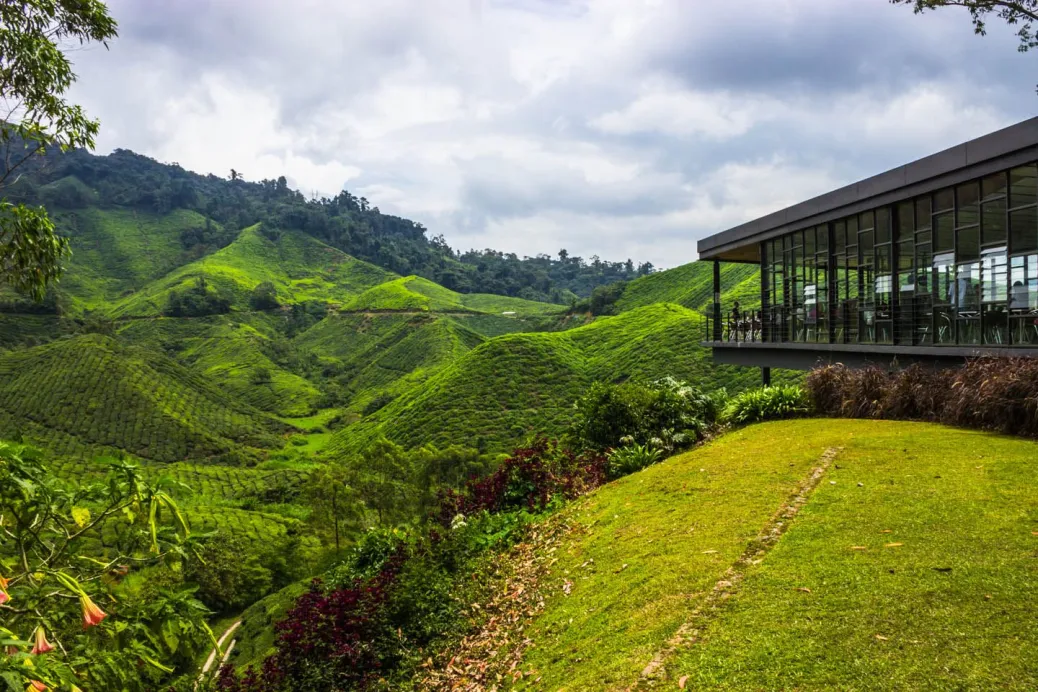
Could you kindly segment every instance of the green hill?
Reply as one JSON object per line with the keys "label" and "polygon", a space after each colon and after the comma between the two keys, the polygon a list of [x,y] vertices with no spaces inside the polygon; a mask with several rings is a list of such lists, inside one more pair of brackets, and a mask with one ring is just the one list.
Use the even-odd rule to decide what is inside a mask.
{"label": "green hill", "polygon": [[90,207],[69,211],[55,213],[55,222],[61,234],[69,238],[73,253],[66,271],[60,282],[60,290],[71,298],[71,307],[75,311],[85,308],[96,309],[142,288],[185,262],[180,236],[183,231],[205,225],[205,218],[193,211],[177,210],[164,214],[127,209],[104,209]]}
{"label": "green hill", "polygon": [[93,456],[104,451],[123,451],[147,460],[168,462],[186,459],[235,458],[254,456],[259,448],[277,448],[283,444],[277,435],[287,428],[230,396],[200,376],[154,352],[124,347],[109,338],[97,335],[83,335],[0,355],[0,436],[7,438],[20,436],[59,455]]}
{"label": "green hill", "polygon": [[274,361],[271,356],[285,343],[276,326],[280,315],[261,313],[237,314],[188,319],[162,318],[126,321],[120,324],[119,339],[135,345],[144,346],[167,354],[228,394],[248,405],[283,416],[305,416],[311,412],[321,394],[318,385]]}
{"label": "green hill", "polygon": [[491,339],[463,355],[419,387],[405,393],[378,412],[336,434],[329,447],[333,454],[353,450],[380,433],[409,448],[430,442],[440,445],[478,442],[489,449],[502,450],[533,433],[559,435],[570,421],[573,403],[593,381],[648,380],[670,375],[707,387],[727,386],[737,390],[755,383],[758,376],[754,370],[714,365],[708,352],[698,347],[704,329],[701,315],[679,306],[663,304],[637,309],[615,318],[602,318],[590,324],[563,332],[511,334]]}
{"label": "green hill", "polygon": [[753,426],[613,483],[567,508],[556,520],[570,528],[550,552],[555,559],[539,582],[523,585],[545,603],[537,614],[521,618],[509,633],[529,643],[514,675],[502,666],[504,688],[590,690],[650,689],[751,690],[1035,689],[1038,675],[1032,654],[1038,644],[1038,623],[1033,616],[1032,596],[1038,583],[1038,484],[1033,473],[1034,442],[924,424],[812,419]]}
{"label": "green hill", "polygon": [[[712,262],[697,261],[674,268],[654,273],[634,280],[625,285],[622,296],[616,301],[616,309],[621,312],[662,302],[673,303],[695,310],[703,310],[713,302],[713,285]],[[721,263],[722,306],[730,306],[732,301],[737,299],[745,307],[760,305],[760,293],[759,273],[756,266],[751,264]]]}
{"label": "green hill", "polygon": [[117,317],[160,315],[168,303],[170,291],[189,289],[198,277],[204,276],[211,285],[231,298],[235,307],[248,310],[248,299],[253,289],[262,282],[269,281],[276,287],[279,301],[288,304],[312,300],[337,305],[342,305],[371,287],[393,278],[392,273],[351,257],[303,233],[289,230],[282,231],[273,239],[266,237],[258,225],[243,230],[234,242],[210,255],[180,267],[137,292],[117,302],[110,312]]}
{"label": "green hill", "polygon": [[561,312],[563,306],[502,296],[481,294],[461,294],[447,289],[421,277],[409,276],[385,282],[366,291],[345,305],[344,310],[353,312],[370,311],[471,312],[494,314],[506,312],[524,316],[542,315]]}

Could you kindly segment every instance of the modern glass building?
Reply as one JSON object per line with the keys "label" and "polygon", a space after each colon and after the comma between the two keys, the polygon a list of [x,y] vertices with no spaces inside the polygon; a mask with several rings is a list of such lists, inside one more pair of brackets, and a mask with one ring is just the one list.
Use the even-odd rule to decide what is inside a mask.
{"label": "modern glass building", "polygon": [[[1034,118],[701,240],[698,247],[700,259],[715,261],[714,303],[705,338],[717,361],[746,365],[809,368],[823,360],[856,364],[867,362],[953,361],[986,353],[1038,356],[1038,118]],[[721,261],[752,262],[761,268],[761,293],[755,305],[722,305],[719,265]]]}

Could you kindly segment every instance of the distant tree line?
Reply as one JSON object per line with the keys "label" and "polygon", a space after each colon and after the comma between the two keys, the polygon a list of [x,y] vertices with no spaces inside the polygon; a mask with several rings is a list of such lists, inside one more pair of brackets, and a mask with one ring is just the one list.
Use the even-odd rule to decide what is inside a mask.
{"label": "distant tree line", "polygon": [[132,208],[161,214],[176,209],[191,209],[206,217],[205,225],[182,233],[181,241],[190,260],[229,244],[240,229],[262,221],[268,237],[276,240],[279,229],[298,229],[352,255],[404,275],[417,274],[461,293],[489,293],[569,304],[589,296],[595,287],[652,273],[652,263],[610,262],[595,255],[586,259],[561,250],[554,256],[542,253],[530,258],[491,249],[460,251],[451,248],[441,234],[431,237],[421,223],[382,213],[366,199],[344,190],[332,198],[307,198],[289,187],[285,177],[248,183],[236,169],[231,179],[193,173],[176,164],[164,164],[124,149],[103,157],[77,150],[66,153],[54,151],[38,159],[10,190],[11,197],[29,204],[45,204],[48,208],[71,210],[91,206]]}

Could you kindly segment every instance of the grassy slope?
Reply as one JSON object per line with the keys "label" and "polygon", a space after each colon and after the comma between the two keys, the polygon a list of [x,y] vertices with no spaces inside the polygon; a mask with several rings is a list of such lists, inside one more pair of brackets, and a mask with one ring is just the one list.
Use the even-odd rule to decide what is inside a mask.
{"label": "grassy slope", "polygon": [[[279,316],[265,313],[250,313],[187,319],[162,318],[129,321],[121,325],[118,333],[120,340],[162,351],[174,352],[178,360],[228,393],[251,406],[283,416],[301,416],[309,413],[321,393],[315,384],[273,362],[268,354],[278,335],[275,324]],[[269,383],[255,384],[252,379],[257,370],[266,370],[271,376]]]}
{"label": "grassy slope", "polygon": [[[1033,474],[1034,442],[915,423],[804,420],[754,426],[611,484],[565,511],[578,528],[560,547],[545,611],[523,633],[535,642],[521,668],[535,673],[517,688],[581,690],[626,688],[763,527],[828,446],[846,447],[776,549],[749,573],[740,591],[705,622],[699,642],[681,650],[665,664],[670,679],[661,688],[676,688],[680,677],[689,676],[687,689],[1033,689],[1038,682],[1038,625],[1030,605],[1038,580],[1038,485]],[[563,580],[573,581],[571,595],[562,594]]]}
{"label": "grassy slope", "polygon": [[390,310],[399,311],[480,313],[493,314],[512,311],[518,316],[532,316],[552,314],[564,310],[563,306],[503,296],[480,294],[463,294],[450,290],[421,277],[409,276],[385,282],[369,289],[346,304],[343,308],[348,311],[381,311]]}
{"label": "grassy slope", "polygon": [[180,240],[180,231],[205,225],[204,217],[189,210],[175,210],[166,214],[157,214],[132,210],[88,208],[80,210],[56,212],[55,220],[59,233],[69,238],[73,253],[60,284],[61,290],[72,298],[72,308],[76,311],[84,308],[97,309],[129,292],[140,290],[149,282],[162,276],[180,264],[183,250]]}
{"label": "grassy slope", "polygon": [[316,300],[333,304],[342,304],[371,287],[393,278],[392,273],[351,257],[301,232],[284,230],[276,242],[264,236],[258,225],[243,230],[235,241],[226,247],[202,259],[180,267],[136,293],[116,303],[111,310],[114,316],[152,316],[161,314],[171,290],[181,290],[192,285],[196,277],[204,275],[211,283],[233,296],[235,307],[247,308],[249,294],[260,282],[271,281],[277,289],[280,301],[288,303]]}
{"label": "grassy slope", "polygon": [[[636,279],[627,285],[617,305],[618,311],[625,311],[661,302],[675,303],[694,310],[702,309],[712,302],[712,262],[698,261]],[[723,263],[722,268],[722,305],[729,306],[732,300],[738,299],[743,306],[759,305],[759,275],[756,265],[729,263]]]}
{"label": "grassy slope", "polygon": [[221,391],[203,378],[153,352],[127,348],[104,336],[84,335],[0,356],[0,437],[19,435],[58,454],[91,456],[107,449],[121,450],[148,460],[167,462],[183,459],[211,457],[244,447],[275,447],[281,444],[277,434],[281,426]]}
{"label": "grassy slope", "polygon": [[714,365],[708,353],[695,345],[702,335],[702,316],[675,305],[656,305],[563,332],[514,334],[492,339],[465,354],[422,385],[406,393],[374,415],[338,433],[329,447],[334,454],[353,450],[381,432],[401,444],[414,447],[429,442],[441,445],[481,439],[491,449],[503,450],[532,433],[559,435],[570,420],[573,403],[594,380],[651,379],[670,374],[708,387],[725,385],[736,389],[756,382],[756,371]]}

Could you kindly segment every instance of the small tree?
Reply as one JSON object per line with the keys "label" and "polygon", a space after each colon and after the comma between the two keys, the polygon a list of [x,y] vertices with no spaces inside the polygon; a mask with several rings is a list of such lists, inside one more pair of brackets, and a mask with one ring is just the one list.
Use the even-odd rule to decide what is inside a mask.
{"label": "small tree", "polygon": [[[56,2],[52,0],[26,0],[0,3],[0,106],[4,111],[0,119],[0,148],[4,152],[0,171],[0,191],[16,181],[18,168],[51,149],[92,148],[99,128],[98,121],[88,119],[80,107],[67,102],[63,97],[76,79],[71,63],[59,47],[60,43],[106,42],[116,36],[116,24],[100,0],[80,0],[76,2]],[[46,287],[61,274],[61,260],[68,255],[68,241],[56,235],[54,225],[43,207],[34,208],[0,199],[0,281],[11,285],[38,300],[43,297]]]}
{"label": "small tree", "polygon": [[281,306],[278,300],[276,288],[271,281],[263,281],[254,288],[250,297],[250,304],[253,309],[263,311],[276,309]]}
{"label": "small tree", "polygon": [[357,493],[349,484],[349,471],[338,464],[328,464],[312,474],[305,488],[305,493],[312,511],[311,520],[320,527],[324,528],[330,526],[333,532],[336,551],[340,550],[344,524],[347,526],[357,524],[362,517],[362,505]]}

